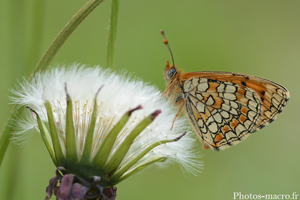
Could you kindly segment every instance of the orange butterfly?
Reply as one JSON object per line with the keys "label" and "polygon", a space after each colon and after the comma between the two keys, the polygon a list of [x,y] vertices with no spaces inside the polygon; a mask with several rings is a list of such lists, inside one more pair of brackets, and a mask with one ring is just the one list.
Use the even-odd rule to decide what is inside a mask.
{"label": "orange butterfly", "polygon": [[277,83],[261,78],[254,76],[237,73],[227,72],[216,72],[210,71],[200,72],[184,73],[175,66],[173,56],[169,45],[163,31],[161,31],[164,38],[164,42],[167,46],[171,54],[173,63],[171,66],[168,61],[163,74],[167,83],[167,87],[164,93],[171,101],[173,105],[179,109],[174,119],[173,123],[182,109],[186,114],[193,129],[203,145],[203,149],[208,149],[210,148],[215,150],[224,149],[238,143],[243,140],[252,133],[262,128],[275,120],[282,111],[286,104],[289,98],[289,93],[287,89]]}

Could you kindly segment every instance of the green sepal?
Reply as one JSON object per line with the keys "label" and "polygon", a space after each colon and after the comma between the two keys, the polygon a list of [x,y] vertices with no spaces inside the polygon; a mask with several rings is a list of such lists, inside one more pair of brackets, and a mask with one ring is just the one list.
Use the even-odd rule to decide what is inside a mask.
{"label": "green sepal", "polygon": [[157,162],[161,162],[165,161],[168,157],[164,156],[152,156],[152,157],[143,162],[136,166],[131,170],[127,172],[120,178],[116,180],[110,181],[108,182],[111,183],[113,185],[115,185],[120,182],[129,177],[130,176],[131,176],[141,170],[153,163]]}
{"label": "green sepal", "polygon": [[73,103],[71,98],[67,91],[67,85],[65,82],[65,88],[67,105],[66,112],[66,130],[65,128],[66,134],[66,159],[69,165],[71,165],[77,163],[78,163],[78,156],[76,142],[74,126],[73,119]]}
{"label": "green sepal", "polygon": [[115,181],[119,179],[125,172],[135,164],[150,151],[156,147],[162,144],[178,141],[180,139],[187,133],[185,131],[185,133],[174,139],[169,139],[158,141],[150,145],[141,152],[136,156],[135,157],[130,159],[130,161],[125,164],[119,169],[115,172],[111,179],[111,180]]}
{"label": "green sepal", "polygon": [[48,101],[44,103],[45,108],[46,108],[48,120],[50,131],[51,139],[52,139],[55,156],[57,163],[58,166],[64,166],[65,162],[65,157],[63,153],[60,140],[58,136],[57,129],[55,124],[53,115],[51,106],[49,102]]}
{"label": "green sepal", "polygon": [[57,162],[54,153],[53,149],[52,142],[50,135],[47,128],[46,128],[44,124],[41,120],[39,116],[36,111],[35,111],[29,107],[25,107],[27,108],[36,115],[39,129],[40,133],[44,143],[45,144],[48,151],[55,165],[57,165]]}
{"label": "green sepal", "polygon": [[98,171],[102,171],[109,155],[111,151],[116,139],[118,135],[125,125],[129,119],[132,113],[133,112],[137,110],[142,108],[140,105],[139,106],[135,108],[130,110],[123,115],[119,121],[112,129],[105,138],[102,143],[94,158],[92,162],[95,167],[96,168],[100,170]]}
{"label": "green sepal", "polygon": [[87,134],[85,141],[85,143],[82,155],[80,162],[82,164],[87,165],[90,163],[92,147],[93,143],[93,140],[95,127],[97,116],[97,108],[98,110],[97,102],[97,98],[98,94],[102,88],[104,86],[101,86],[98,90],[95,96],[94,103],[94,105],[91,120]]}
{"label": "green sepal", "polygon": [[118,168],[123,159],[127,153],[131,145],[136,137],[152,122],[161,111],[159,110],[156,111],[148,116],[143,120],[132,130],[110,158],[106,164],[104,168],[104,173],[109,175],[109,176],[113,174]]}

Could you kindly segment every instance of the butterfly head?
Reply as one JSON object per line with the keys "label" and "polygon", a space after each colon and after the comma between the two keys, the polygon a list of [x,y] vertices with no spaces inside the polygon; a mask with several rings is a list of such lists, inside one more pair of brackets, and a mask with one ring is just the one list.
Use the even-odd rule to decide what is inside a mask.
{"label": "butterfly head", "polygon": [[170,66],[169,61],[167,61],[167,63],[163,73],[165,80],[169,82],[170,81],[171,81],[175,78],[178,73],[178,72],[175,66],[173,65],[175,64],[171,65]]}

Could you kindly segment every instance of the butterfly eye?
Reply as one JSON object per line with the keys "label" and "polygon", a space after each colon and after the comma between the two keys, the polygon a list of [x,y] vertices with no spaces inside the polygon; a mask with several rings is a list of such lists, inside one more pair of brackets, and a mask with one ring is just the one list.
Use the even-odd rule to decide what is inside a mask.
{"label": "butterfly eye", "polygon": [[169,79],[170,78],[171,78],[175,75],[176,71],[176,69],[175,68],[171,68],[168,72]]}

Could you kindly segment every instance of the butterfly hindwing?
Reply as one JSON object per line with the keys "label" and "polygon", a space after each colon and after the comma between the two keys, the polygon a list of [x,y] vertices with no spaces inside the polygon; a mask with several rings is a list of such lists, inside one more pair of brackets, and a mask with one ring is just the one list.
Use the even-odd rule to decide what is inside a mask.
{"label": "butterfly hindwing", "polygon": [[197,73],[190,73],[181,75],[184,81],[183,90],[186,100],[185,108],[189,119],[193,126],[194,131],[198,134],[199,138],[205,145],[215,149],[223,149],[237,143],[245,138],[251,133],[263,127],[275,119],[285,105],[289,95],[285,88],[277,84],[265,79],[261,79],[257,77],[240,74],[225,72],[199,72]]}
{"label": "butterfly hindwing", "polygon": [[[239,85],[226,82],[215,81],[204,78],[193,78],[185,83],[186,105],[187,114],[193,125],[195,130],[198,134],[200,140],[204,141],[205,145],[209,146],[215,149],[223,149],[243,139],[255,127],[257,119],[260,114],[260,105],[254,102],[259,100],[257,96],[256,98],[251,94],[256,94],[245,89],[244,92],[249,92],[248,97],[242,96],[236,92],[243,89]],[[194,87],[188,86],[193,82]]]}
{"label": "butterfly hindwing", "polygon": [[245,88],[249,88],[253,91],[257,93],[261,100],[262,104],[262,115],[260,119],[260,126],[257,130],[265,126],[270,123],[277,118],[278,114],[280,114],[285,106],[289,98],[289,94],[288,90],[279,84],[276,83],[269,80],[254,76],[244,74],[228,72],[221,72],[206,71],[202,72],[186,73],[181,75],[181,79],[184,80],[189,79],[193,77],[199,77],[206,78],[212,80],[216,80],[222,82],[229,82],[237,84]]}

